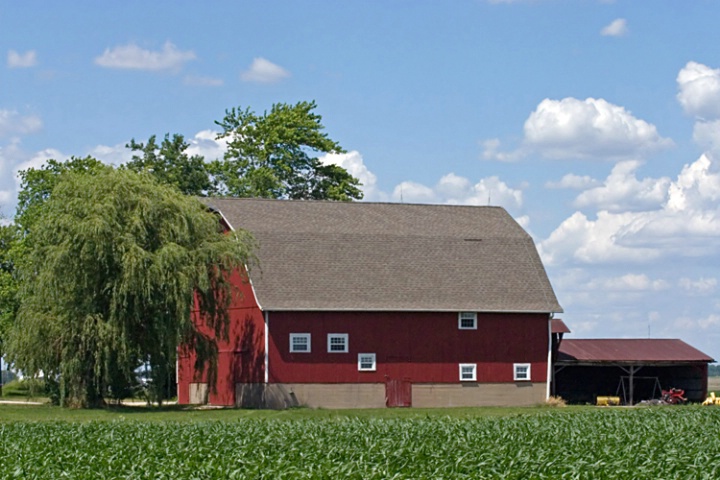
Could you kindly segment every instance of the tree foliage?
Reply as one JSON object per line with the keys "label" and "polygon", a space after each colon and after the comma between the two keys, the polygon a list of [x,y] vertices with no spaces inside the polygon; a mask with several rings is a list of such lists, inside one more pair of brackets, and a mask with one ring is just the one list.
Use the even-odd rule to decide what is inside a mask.
{"label": "tree foliage", "polygon": [[[13,323],[18,307],[19,298],[17,294],[18,284],[15,277],[15,263],[13,259],[13,252],[18,248],[17,239],[17,228],[13,225],[0,225],[0,358],[4,353],[4,340],[9,330]],[[3,382],[0,381],[0,389]]]}
{"label": "tree foliage", "polygon": [[133,139],[126,146],[133,151],[142,154],[133,156],[131,161],[127,163],[124,167],[137,172],[144,171],[150,173],[161,183],[172,185],[176,187],[183,193],[187,195],[204,196],[213,193],[209,171],[203,157],[198,155],[188,156],[187,151],[189,145],[181,134],[166,135],[159,146],[156,141],[156,136],[152,135],[146,143],[138,143]]}
{"label": "tree foliage", "polygon": [[324,133],[320,115],[313,112],[316,107],[315,102],[300,102],[294,105],[280,103],[273,105],[271,111],[259,116],[249,109],[234,108],[227,111],[222,121],[216,123],[223,129],[218,138],[227,140],[228,148],[223,161],[217,160],[211,164],[211,171],[218,184],[220,193],[240,197],[256,197],[290,199],[324,199],[345,201],[362,198],[359,181],[338,165],[324,165],[316,155],[326,153],[344,153],[343,148]]}
{"label": "tree foliage", "polygon": [[15,222],[25,233],[30,229],[36,217],[38,217],[45,201],[49,198],[52,191],[65,173],[84,173],[93,174],[106,169],[106,165],[91,156],[83,157],[72,157],[64,163],[50,158],[41,168],[31,168],[18,172],[21,181]]}
{"label": "tree foliage", "polygon": [[[184,196],[171,187],[160,185],[148,175],[104,167],[92,175],[70,172],[59,175],[52,193],[38,210],[26,237],[28,251],[25,266],[20,272],[21,285],[19,310],[7,345],[9,360],[26,373],[45,372],[46,378],[59,379],[61,403],[76,406],[94,406],[103,403],[103,398],[132,377],[137,366],[145,363],[150,366],[154,382],[165,382],[168,369],[174,368],[175,350],[180,343],[192,346],[198,354],[198,369],[208,362],[212,384],[215,370],[216,345],[212,337],[223,338],[227,335],[227,309],[233,290],[227,273],[247,263],[251,248],[250,238],[243,234],[224,235],[220,230],[218,220],[196,199]],[[190,317],[193,294],[209,330],[200,331]]]}

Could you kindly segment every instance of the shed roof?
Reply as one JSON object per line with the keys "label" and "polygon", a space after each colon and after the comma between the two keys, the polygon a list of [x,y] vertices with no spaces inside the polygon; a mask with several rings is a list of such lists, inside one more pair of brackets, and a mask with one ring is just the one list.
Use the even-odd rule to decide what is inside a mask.
{"label": "shed roof", "polygon": [[532,239],[503,208],[491,207],[382,203],[210,198],[202,200],[209,206],[220,211],[233,228],[242,228],[251,232],[258,242],[259,267],[251,268],[250,276],[261,308],[269,310],[500,311],[527,312],[562,312]]}
{"label": "shed roof", "polygon": [[551,333],[556,334],[571,333],[571,331],[563,321],[562,319],[556,318],[551,320]]}
{"label": "shed roof", "polygon": [[620,363],[629,364],[633,363],[646,364],[714,362],[712,358],[679,339],[566,339],[560,344],[557,363],[572,364],[586,363],[584,364]]}

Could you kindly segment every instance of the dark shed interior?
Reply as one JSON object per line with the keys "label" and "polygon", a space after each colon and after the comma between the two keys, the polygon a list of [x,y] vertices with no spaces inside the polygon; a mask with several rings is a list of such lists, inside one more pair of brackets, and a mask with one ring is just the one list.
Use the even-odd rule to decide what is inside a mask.
{"label": "dark shed interior", "polygon": [[713,359],[680,340],[674,339],[598,339],[564,340],[557,332],[553,332],[553,370],[552,393],[561,397],[570,403],[578,404],[595,403],[598,396],[619,396],[623,404],[632,405],[644,400],[659,399],[663,391],[673,388],[685,390],[685,398],[693,402],[701,402],[706,398],[708,365]]}

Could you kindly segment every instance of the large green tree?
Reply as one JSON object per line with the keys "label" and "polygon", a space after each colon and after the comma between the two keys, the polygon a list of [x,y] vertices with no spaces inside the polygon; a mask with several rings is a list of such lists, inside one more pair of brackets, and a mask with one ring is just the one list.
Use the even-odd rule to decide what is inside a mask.
{"label": "large green tree", "polygon": [[[215,375],[216,344],[212,337],[223,338],[227,335],[229,302],[234,291],[227,274],[247,262],[251,252],[251,239],[242,233],[223,234],[215,217],[196,199],[182,195],[176,189],[159,184],[148,175],[105,167],[93,173],[66,172],[60,175],[51,193],[36,212],[25,238],[28,253],[19,274],[21,281],[19,309],[6,346],[9,359],[16,367],[29,374],[44,372],[47,378],[59,379],[61,403],[72,406],[98,406],[120,378],[130,379],[139,364],[149,364],[155,382],[163,382],[169,369],[174,368],[175,350],[181,343],[193,347],[198,354],[198,368],[209,365],[211,384]],[[194,297],[209,330],[200,331],[189,315]]]}
{"label": "large green tree", "polygon": [[63,162],[50,158],[45,164],[38,168],[31,168],[18,172],[21,181],[15,222],[25,234],[31,228],[34,221],[39,216],[45,202],[49,198],[52,191],[64,174],[75,173],[95,174],[106,169],[106,165],[93,157],[73,157]]}
{"label": "large green tree", "polygon": [[[4,356],[4,342],[7,334],[13,323],[18,306],[18,300],[17,292],[18,284],[15,278],[15,263],[13,259],[13,251],[17,246],[17,228],[13,225],[0,225],[0,357]],[[2,380],[0,380],[0,395],[2,392]]]}
{"label": "large green tree", "polygon": [[156,141],[156,136],[152,135],[146,143],[138,143],[133,139],[126,146],[136,153],[124,167],[137,172],[145,171],[154,176],[159,182],[175,186],[183,193],[187,195],[204,196],[213,193],[213,186],[208,169],[203,157],[198,155],[188,156],[187,151],[189,145],[181,134],[170,135],[166,134],[159,146]]}
{"label": "large green tree", "polygon": [[211,170],[220,192],[231,196],[294,199],[324,199],[345,201],[362,198],[359,181],[340,166],[323,164],[318,158],[320,154],[345,152],[339,144],[328,137],[321,122],[321,116],[315,113],[316,104],[312,102],[300,102],[294,105],[279,103],[273,105],[270,111],[259,115],[248,109],[235,108],[228,110],[222,121],[216,122],[223,130],[218,138],[227,140],[228,148],[223,160],[217,160],[211,163]]}

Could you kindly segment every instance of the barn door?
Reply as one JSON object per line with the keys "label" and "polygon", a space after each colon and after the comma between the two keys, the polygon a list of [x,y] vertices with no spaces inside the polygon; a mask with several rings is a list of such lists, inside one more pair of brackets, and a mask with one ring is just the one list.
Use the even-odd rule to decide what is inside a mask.
{"label": "barn door", "polygon": [[410,407],[412,404],[412,385],[409,379],[394,379],[387,377],[386,380],[386,407]]}

